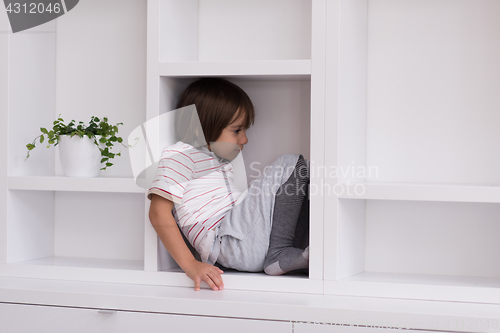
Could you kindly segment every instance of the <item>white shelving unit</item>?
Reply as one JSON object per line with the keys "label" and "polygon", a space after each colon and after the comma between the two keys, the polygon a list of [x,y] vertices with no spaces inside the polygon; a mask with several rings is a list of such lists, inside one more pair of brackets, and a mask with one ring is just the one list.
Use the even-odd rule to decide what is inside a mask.
{"label": "white shelving unit", "polygon": [[[187,287],[193,284],[166,253],[148,219],[149,201],[134,182],[126,154],[100,178],[83,180],[62,177],[56,150],[36,149],[25,163],[25,144],[31,141],[41,126],[48,126],[61,110],[71,110],[63,119],[87,119],[96,112],[88,106],[103,105],[113,122],[124,122],[123,138],[141,124],[175,108],[177,95],[192,81],[203,76],[224,77],[246,90],[256,107],[256,123],[246,132],[249,139],[244,155],[249,182],[282,153],[300,153],[311,162],[310,240],[311,256],[309,276],[272,276],[227,271],[224,275],[225,289],[318,294],[333,297],[352,296],[500,304],[500,241],[500,157],[494,144],[499,141],[500,48],[493,42],[500,37],[500,1],[477,0],[147,0],[147,31],[132,31],[107,55],[115,71],[94,59],[94,72],[104,73],[98,81],[82,61],[92,56],[88,46],[72,49],[77,28],[63,19],[35,28],[36,33],[0,34],[0,41],[9,47],[0,54],[0,72],[9,76],[0,76],[0,94],[7,92],[8,104],[1,94],[0,134],[7,144],[0,147],[2,180],[0,235],[0,276]],[[124,23],[99,16],[86,31],[87,40],[102,38],[103,26],[125,27]],[[130,82],[145,82],[143,107],[127,103],[126,92],[140,90]],[[81,2],[73,17],[85,18],[94,15],[93,7]],[[135,51],[145,33],[148,43],[139,44],[148,54]],[[148,65],[134,73],[124,73],[123,68],[135,70],[139,63]],[[131,16],[133,7],[122,7]],[[93,102],[84,102],[87,91]]]}
{"label": "white shelving unit", "polygon": [[[303,154],[307,160],[322,161],[323,137],[324,55],[324,1],[311,0],[245,1],[209,0],[194,1],[150,0],[148,4],[148,97],[147,120],[151,119],[176,108],[177,98],[188,84],[199,77],[223,77],[240,86],[251,98],[256,110],[255,125],[246,131],[249,142],[245,148],[244,158],[248,183],[257,177],[263,169],[282,154],[290,153]],[[294,276],[272,277],[261,274],[230,272],[224,274],[225,288],[233,289],[322,293],[323,200],[321,196],[316,196],[311,199],[311,263],[309,276]],[[175,281],[184,276],[158,239],[153,229],[147,236],[147,244],[158,244],[158,248],[154,246],[149,247],[147,270],[163,272],[166,281]],[[320,184],[321,174],[310,181]]]}
{"label": "white shelving unit", "polygon": [[[17,34],[11,33],[6,15],[1,18],[2,81],[8,88],[2,87],[2,106],[2,135],[5,144],[0,148],[5,166],[2,170],[2,215],[0,221],[0,276],[69,280],[141,283],[144,270],[145,205],[144,190],[136,186],[130,165],[128,151],[122,147],[117,147],[115,152],[121,151],[123,156],[115,158],[113,167],[105,171],[97,178],[78,178],[64,177],[58,155],[58,148],[45,149],[46,143],[36,143],[37,147],[26,160],[26,145],[40,134],[40,127],[49,128],[60,113],[66,123],[73,119],[88,123],[90,116],[108,117],[111,123],[123,122],[119,135],[126,139],[130,131],[145,121],[145,96],[141,96],[141,87],[145,87],[145,51],[137,51],[135,43],[143,42],[145,31],[128,31],[129,25],[120,20],[124,17],[136,17],[142,6],[136,2],[118,9],[113,17],[95,16],[93,2],[80,5],[71,14],[74,20],[56,20]],[[127,39],[116,40],[102,53],[96,57],[98,46],[108,42],[108,36],[117,33],[127,34]],[[84,37],[76,44],[82,33]],[[143,20],[145,28],[145,10]]]}
{"label": "white shelving unit", "polygon": [[[136,186],[125,148],[113,167],[94,180],[63,177],[57,149],[46,149],[40,143],[25,162],[26,143],[32,141],[42,127],[48,127],[59,114],[66,120],[85,120],[92,115],[108,116],[111,122],[124,122],[120,135],[125,139],[138,125],[175,108],[177,95],[193,80],[202,76],[224,77],[242,87],[254,102],[257,115],[255,125],[247,131],[250,142],[246,147],[244,157],[249,183],[282,153],[302,153],[307,160],[322,161],[324,141],[323,127],[325,2],[316,0],[240,1],[221,1],[149,0],[147,7],[147,31],[135,31],[122,19],[134,13],[134,6],[124,6],[113,17],[114,22],[105,22],[104,16],[98,16],[91,27],[86,19],[95,10],[90,3],[80,5],[72,12],[73,20],[57,20],[24,33],[8,35],[8,130],[5,138],[9,146],[1,151],[8,159],[8,169],[5,175],[7,215],[1,220],[0,232],[7,245],[1,249],[0,275],[7,277],[35,278],[190,287],[194,284],[177,266],[166,252],[149,221],[149,203],[144,190]],[[309,276],[302,275],[278,277],[238,272],[225,272],[224,279],[226,289],[314,293],[323,293],[323,201],[321,195],[311,198],[311,268]],[[102,55],[108,62],[94,59],[89,42],[98,50],[108,34],[127,34]],[[125,91],[137,93],[144,86],[146,108],[138,109],[123,100]],[[82,30],[84,20],[86,42],[75,48],[69,46]],[[140,52],[134,42],[140,43],[147,33],[147,43]],[[137,73],[128,74],[122,68],[139,68]],[[93,68],[86,68],[87,59],[93,59]],[[320,184],[321,175],[310,180]],[[140,58],[146,66],[140,73]],[[30,72],[30,82],[22,79]],[[91,99],[81,99],[88,93]]]}
{"label": "white shelving unit", "polygon": [[335,167],[326,183],[332,189],[325,198],[325,294],[486,303],[500,303],[499,233],[500,199],[500,158],[493,143],[499,140],[499,92],[500,49],[491,43],[499,38],[500,26],[493,13],[500,13],[500,3],[491,1],[411,1],[374,0],[346,1],[328,2],[327,19],[327,74],[326,125],[332,129],[325,131],[325,142],[333,147],[325,150],[325,166]]}

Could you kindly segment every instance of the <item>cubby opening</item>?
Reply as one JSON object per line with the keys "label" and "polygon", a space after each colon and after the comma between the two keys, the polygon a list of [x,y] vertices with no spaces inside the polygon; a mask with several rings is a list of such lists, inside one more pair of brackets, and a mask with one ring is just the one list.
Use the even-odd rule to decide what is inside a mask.
{"label": "cubby opening", "polygon": [[458,2],[450,0],[436,2],[375,0],[368,3],[366,142],[366,164],[378,166],[379,172],[378,177],[370,177],[367,181],[493,185],[500,185],[500,156],[492,142],[500,141],[500,132],[496,126],[500,121],[500,98],[497,92],[500,88],[500,49],[493,41],[500,37],[500,3],[488,1],[464,1]]}
{"label": "cubby opening", "polygon": [[491,235],[498,232],[498,226],[500,179],[497,171],[500,164],[500,158],[491,144],[500,138],[494,127],[500,120],[497,110],[500,100],[494,92],[499,90],[500,49],[491,43],[498,35],[500,4],[489,1],[465,1],[371,0],[367,1],[342,1],[327,8],[327,34],[327,58],[338,59],[338,72],[333,72],[326,85],[334,93],[326,98],[335,111],[327,122],[336,129],[331,136],[326,132],[326,141],[338,142],[337,150],[325,151],[327,160],[333,161],[327,182],[335,191],[325,209],[325,216],[335,216],[331,222],[325,221],[325,238],[337,242],[332,244],[325,241],[325,294],[497,303],[500,292],[500,273],[495,264],[498,248]]}
{"label": "cubby opening", "polygon": [[144,203],[142,194],[118,193],[47,191],[9,190],[7,249],[7,263],[26,265],[80,267],[131,270],[144,270]]}
{"label": "cubby opening", "polygon": [[500,278],[500,266],[497,265],[500,251],[500,243],[496,237],[500,231],[500,204],[490,203],[475,203],[408,201],[366,200],[365,259],[365,271],[412,274],[429,274],[455,276],[488,277]]}
{"label": "cubby opening", "polygon": [[[306,160],[310,160],[310,123],[311,85],[310,76],[295,76],[291,77],[283,76],[276,77],[270,76],[262,77],[256,76],[248,77],[236,76],[218,76],[226,79],[238,85],[248,94],[254,105],[255,111],[255,122],[246,132],[249,141],[242,152],[247,178],[248,187],[263,171],[270,164],[281,155],[287,153],[302,154]],[[175,77],[161,76],[160,81],[160,114],[174,110],[180,93],[198,77]],[[175,262],[170,256],[158,238],[158,271],[173,272],[182,272]],[[244,276],[260,275],[264,276],[264,273],[246,273],[234,271],[228,271],[229,275]],[[300,279],[307,278],[306,274],[299,272],[289,275]],[[309,198],[311,200],[321,200],[320,195]]]}
{"label": "cubby opening", "polygon": [[244,61],[267,60],[294,60],[311,58],[311,0],[246,0],[242,1],[220,0],[161,0],[159,10],[159,37],[160,43],[159,62],[194,61]]}
{"label": "cubby opening", "polygon": [[[127,22],[123,15],[132,15],[136,20],[133,26],[139,26],[142,19],[144,29],[146,16],[134,9],[147,8],[141,4],[132,4],[112,13],[117,15],[97,17],[90,24],[86,17],[96,10],[110,10],[106,5],[102,8],[79,6],[79,14],[84,26],[74,23],[79,21],[54,20],[15,34],[8,33],[8,114],[8,138],[7,142],[8,176],[63,176],[57,147],[45,148],[49,144],[47,139],[41,144],[38,138],[28,160],[26,144],[30,143],[41,134],[40,128],[43,127],[50,131],[56,118],[61,115],[67,125],[73,119],[88,124],[91,116],[108,117],[110,124],[120,123],[118,135],[126,141],[128,134],[145,120],[144,103],[145,49],[137,46],[138,42],[145,46],[144,30],[131,34]],[[101,171],[101,177],[117,177],[132,178],[128,149],[117,143],[111,151],[122,155],[112,160],[114,167]],[[109,44],[105,51],[95,58],[95,50],[109,32],[102,34],[110,26],[116,29],[115,38],[119,33],[125,38],[116,38],[117,43]],[[75,44],[75,39],[85,40]],[[126,66],[129,70],[123,71]]]}
{"label": "cubby opening", "polygon": [[[338,16],[340,27],[337,32],[339,40],[339,100],[338,104],[339,136],[339,165],[348,175],[339,177],[340,182],[345,182],[456,184],[487,186],[500,185],[500,158],[491,142],[498,142],[500,134],[495,125],[500,122],[500,98],[496,92],[500,89],[500,48],[490,41],[499,38],[500,24],[497,18],[500,11],[500,3],[488,1],[465,1],[458,3],[452,0],[434,2],[386,0],[372,0],[355,2],[341,2],[338,9],[332,9],[332,19]],[[348,171],[353,168],[377,169],[363,177],[351,177]]]}
{"label": "cubby opening", "polygon": [[[432,288],[440,287],[446,294],[446,287],[479,288],[486,288],[491,294],[500,292],[500,267],[497,263],[500,251],[500,244],[495,237],[500,231],[500,204],[492,203],[390,200],[339,199],[338,282],[358,283],[359,291],[349,290],[348,293],[367,293],[361,284],[372,283],[389,289],[394,285],[405,285],[409,288],[395,297],[414,298],[429,297],[424,291],[423,296],[416,294],[411,288],[427,287]],[[450,297],[437,292],[434,299]],[[455,295],[455,300],[466,298],[471,295]],[[480,293],[474,301],[482,300]],[[369,293],[377,293],[373,289]]]}

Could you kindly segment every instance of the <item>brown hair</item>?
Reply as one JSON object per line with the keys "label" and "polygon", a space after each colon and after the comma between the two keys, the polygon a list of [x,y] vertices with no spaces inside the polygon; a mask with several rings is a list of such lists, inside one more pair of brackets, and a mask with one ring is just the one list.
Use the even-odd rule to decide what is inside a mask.
{"label": "brown hair", "polygon": [[[243,126],[247,130],[254,122],[254,107],[248,95],[238,86],[224,79],[218,78],[200,78],[189,85],[183,92],[180,97],[177,105],[177,109],[191,105],[195,105],[207,145],[214,142],[219,138],[224,128],[228,126],[236,113],[239,115],[244,111],[245,119]],[[190,135],[184,132],[182,135]],[[191,118],[188,122],[192,121]]]}

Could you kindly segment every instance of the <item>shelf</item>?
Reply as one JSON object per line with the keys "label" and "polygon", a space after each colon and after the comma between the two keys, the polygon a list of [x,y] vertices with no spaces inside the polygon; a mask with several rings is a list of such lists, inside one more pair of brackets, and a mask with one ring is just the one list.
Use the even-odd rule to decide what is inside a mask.
{"label": "shelf", "polygon": [[[224,271],[224,277],[230,276],[250,278],[261,279],[261,278],[282,280],[285,279],[301,281],[306,281],[309,279],[307,273],[290,273],[279,276],[272,276],[268,275],[262,271],[263,272],[243,272],[229,269]],[[181,268],[177,267],[177,268],[164,269],[160,272],[179,273],[185,274]]]}
{"label": "shelf", "polygon": [[48,257],[39,259],[17,262],[12,264],[25,265],[32,265],[51,266],[68,267],[91,268],[117,269],[124,270],[143,270],[144,266],[144,262],[140,260],[119,260],[105,259],[83,258],[61,257]]}
{"label": "shelf", "polygon": [[[304,293],[321,294],[323,290],[322,281],[309,279],[306,274],[287,274],[279,276],[273,276],[267,275],[263,272],[257,272],[253,273],[228,270],[222,274],[223,281],[226,290],[242,290],[265,291],[269,291],[293,293]],[[187,277],[180,268],[173,268],[160,271],[160,273],[166,276],[170,279],[176,279],[176,280]]]}
{"label": "shelf", "polygon": [[157,50],[154,54],[155,59],[166,61],[200,60],[205,61],[264,60],[300,59],[310,59],[312,52],[312,26],[314,14],[311,0],[292,1],[286,0],[260,1],[249,0],[239,1],[205,1],[163,0],[148,2],[148,25],[152,28],[148,31],[148,35],[154,42]]}
{"label": "shelf", "polygon": [[244,76],[245,78],[266,79],[309,80],[311,73],[311,60],[278,60],[276,61],[241,61],[219,62],[161,62],[159,65],[159,75],[171,77],[191,77],[208,76],[229,77]]}
{"label": "shelf", "polygon": [[422,184],[414,183],[387,183],[364,182],[360,183],[351,183],[337,184],[338,199],[361,199],[384,200],[403,200],[426,201],[470,202],[491,203],[500,203],[500,186],[496,185],[489,186],[485,185],[449,184],[438,184],[426,183]]}
{"label": "shelf", "polygon": [[99,192],[132,193],[139,193],[144,194],[146,190],[136,185],[134,178],[108,178],[104,177],[88,178],[67,177],[49,176],[8,176],[8,189],[13,190],[32,190],[55,191]]}
{"label": "shelf", "polygon": [[[71,281],[93,281],[104,282],[185,287],[193,288],[193,281],[189,279],[185,273],[179,269],[174,269],[162,271],[150,271],[144,270],[144,262],[133,260],[120,260],[56,257],[48,257],[34,260],[16,262],[5,264],[0,264],[0,276],[51,279]],[[233,271],[227,271],[222,275],[224,282],[225,290],[236,290],[296,293],[323,294],[323,281],[310,279],[305,275],[269,276],[263,273],[252,273]],[[202,283],[202,289],[209,289],[208,285]]]}
{"label": "shelf", "polygon": [[363,272],[344,279],[336,281],[325,281],[325,294],[378,297],[417,299],[470,302],[487,303],[500,304],[500,278],[488,277],[450,276],[442,275],[420,274],[409,274],[374,272]]}

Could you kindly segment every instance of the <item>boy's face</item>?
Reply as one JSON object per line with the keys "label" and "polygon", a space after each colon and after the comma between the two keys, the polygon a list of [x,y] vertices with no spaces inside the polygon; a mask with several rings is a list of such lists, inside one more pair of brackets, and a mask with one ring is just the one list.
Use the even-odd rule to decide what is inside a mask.
{"label": "boy's face", "polygon": [[233,118],[228,126],[224,128],[219,138],[215,142],[211,142],[207,147],[212,151],[218,156],[231,161],[235,159],[248,141],[245,130],[243,127],[244,121],[244,114],[242,111],[238,118],[236,118],[237,112]]}

